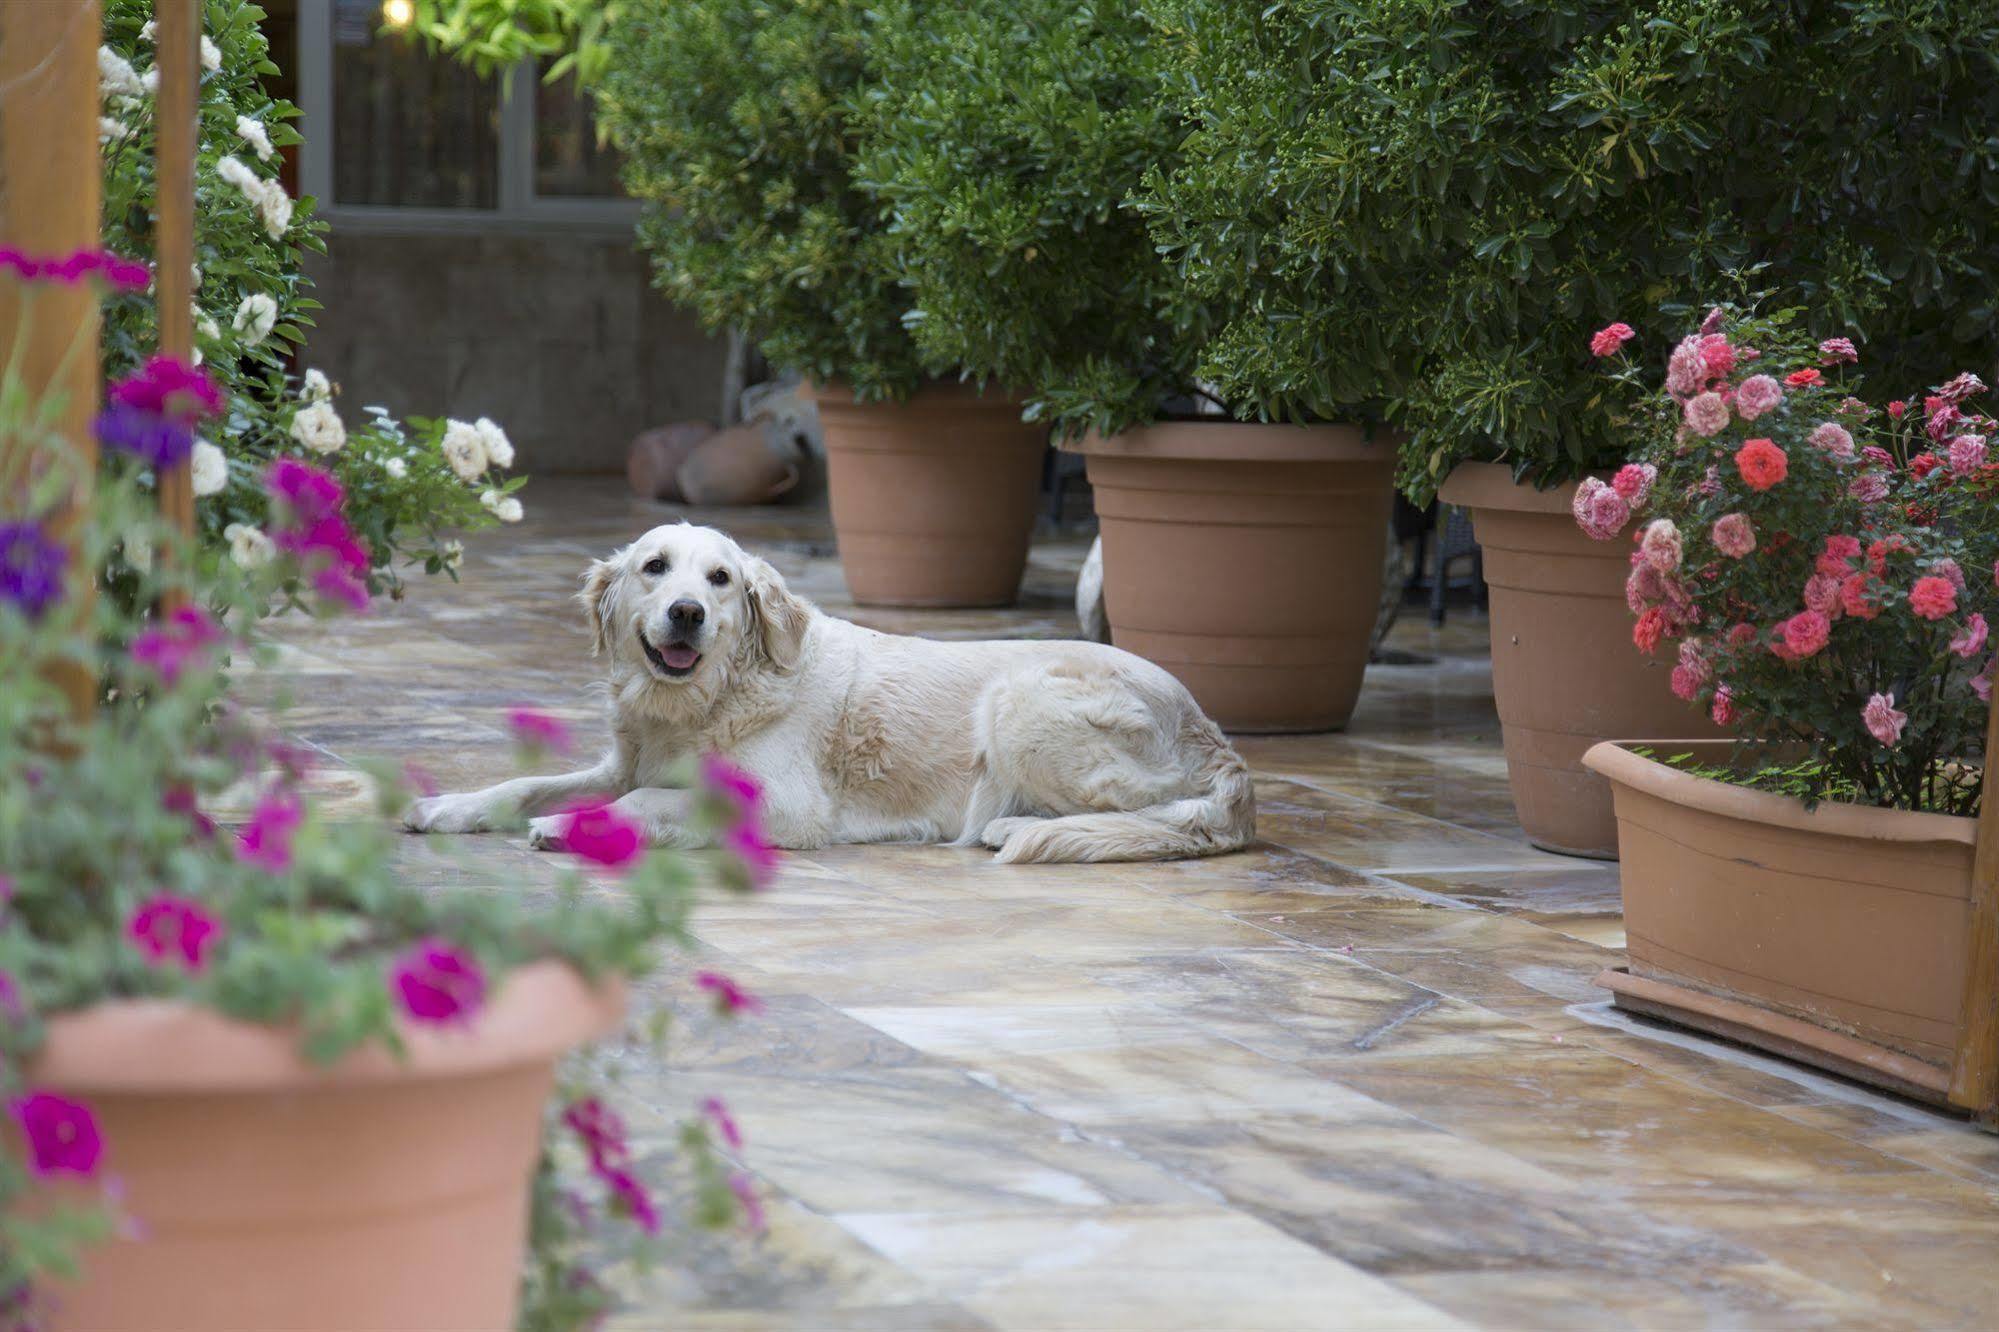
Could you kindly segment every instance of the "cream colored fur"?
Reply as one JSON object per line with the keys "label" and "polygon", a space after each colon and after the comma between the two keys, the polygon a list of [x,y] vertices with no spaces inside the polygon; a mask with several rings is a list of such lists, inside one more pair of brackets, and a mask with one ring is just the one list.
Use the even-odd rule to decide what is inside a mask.
{"label": "cream colored fur", "polygon": [[[545,815],[581,795],[602,794],[643,825],[655,845],[686,844],[690,793],[660,785],[677,760],[710,752],[723,754],[763,783],[765,832],[782,848],[890,841],[984,844],[1006,862],[1149,860],[1209,855],[1239,849],[1254,836],[1254,798],[1245,765],[1179,682],[1147,661],[1109,646],[1083,642],[949,642],[884,634],[825,615],[789,591],[775,570],[718,531],[683,524],[657,528],[587,571],[582,595],[600,654],[608,658],[613,745],[596,766],[572,774],[515,779],[481,791],[420,800],[405,818],[414,832],[471,832],[528,814],[535,846],[559,845],[559,818]],[[640,634],[657,648],[669,641],[668,606],[690,599],[703,607],[699,662],[685,678],[670,678],[647,659]],[[665,572],[646,573],[648,562],[664,559]]]}

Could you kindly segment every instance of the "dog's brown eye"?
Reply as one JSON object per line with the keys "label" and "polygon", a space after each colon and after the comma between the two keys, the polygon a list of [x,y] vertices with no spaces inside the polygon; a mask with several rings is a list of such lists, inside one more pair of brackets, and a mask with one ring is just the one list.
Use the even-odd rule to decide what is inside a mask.
{"label": "dog's brown eye", "polygon": [[712,571],[708,576],[708,580],[712,585],[720,587],[728,585],[730,581],[730,576],[727,570],[719,568]]}
{"label": "dog's brown eye", "polygon": [[658,576],[664,574],[668,569],[667,561],[662,557],[656,557],[644,564],[642,572],[650,576]]}

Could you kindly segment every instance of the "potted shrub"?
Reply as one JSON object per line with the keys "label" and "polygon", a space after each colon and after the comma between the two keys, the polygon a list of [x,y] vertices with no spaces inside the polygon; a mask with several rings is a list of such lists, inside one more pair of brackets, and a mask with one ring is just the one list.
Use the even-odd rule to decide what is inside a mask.
{"label": "potted shrub", "polygon": [[860,0],[811,5],[746,6],[725,0],[626,7],[597,93],[602,121],[625,153],[627,188],[647,205],[639,239],[653,254],[659,288],[714,329],[741,328],[774,366],[802,372],[814,385],[827,452],[832,515],[850,590],[863,604],[961,606],[1012,602],[1024,567],[1045,444],[1045,428],[1021,421],[1019,399],[1003,384],[940,381],[957,366],[924,358],[902,321],[908,305],[881,205],[855,171],[862,108],[870,92],[880,18]]}
{"label": "potted shrub", "polygon": [[1999,460],[1986,461],[1995,422],[1979,413],[1984,384],[1963,374],[1917,402],[1870,405],[1839,380],[1857,353],[1849,340],[1801,344],[1775,320],[1728,329],[1719,312],[1673,351],[1663,392],[1635,432],[1642,444],[1616,485],[1584,481],[1576,515],[1588,535],[1629,556],[1634,640],[1673,656],[1672,692],[1739,732],[1742,746],[1602,743],[1585,760],[1614,785],[1630,970],[1603,977],[1622,1003],[1662,1013],[1918,1095],[1943,1097],[1964,1032],[1974,855],[1993,661],[1988,618],[1999,613]]}
{"label": "potted shrub", "polygon": [[1332,415],[1345,403],[1378,395],[1402,430],[1401,482],[1419,504],[1442,482],[1445,500],[1473,506],[1491,585],[1495,688],[1521,821],[1533,839],[1555,848],[1608,854],[1615,842],[1606,792],[1578,762],[1593,739],[1653,733],[1665,721],[1667,664],[1607,648],[1622,636],[1621,565],[1577,539],[1565,517],[1575,481],[1624,461],[1623,402],[1593,372],[1588,343],[1609,310],[1638,326],[1643,345],[1664,355],[1663,330],[1705,293],[1769,287],[1867,335],[1869,352],[1912,382],[1918,368],[1990,359],[1989,322],[1974,308],[1994,234],[1985,184],[1999,177],[1999,149],[1984,134],[1999,98],[1983,69],[1994,20],[1941,9],[1903,25],[1834,3],[1654,12],[1593,0],[1448,9],[1351,3],[1271,8],[1177,0],[1160,11],[1189,56],[1178,89],[1200,126],[1141,194],[1158,241],[1217,320],[1198,369],[1225,397]]}
{"label": "potted shrub", "polygon": [[1174,671],[1219,723],[1232,730],[1312,730],[1344,725],[1358,692],[1377,604],[1393,452],[1352,425],[1237,422],[1197,389],[1193,366],[1206,311],[1177,297],[1178,277],[1162,262],[1130,197],[1150,168],[1173,161],[1189,124],[1165,93],[1167,41],[1133,9],[1031,0],[1027,3],[884,7],[857,175],[887,208],[897,267],[908,293],[910,335],[924,359],[1028,390],[1028,417],[1052,423],[1065,446],[1086,455],[1103,537],[1105,602],[1113,641]]}
{"label": "potted shrub", "polygon": [[[262,473],[274,558],[249,570],[160,526],[149,499],[153,469],[186,465],[200,427],[224,396],[200,369],[156,357],[113,386],[97,427],[106,466],[89,477],[14,364],[0,388],[11,488],[0,506],[0,1117],[0,1328],[267,1327],[583,1327],[611,1305],[581,1258],[660,1224],[592,1070],[556,1071],[563,1054],[620,1026],[625,982],[650,970],[661,942],[679,936],[699,870],[743,882],[746,861],[643,853],[640,835],[608,806],[582,806],[571,816],[597,836],[569,841],[579,856],[622,878],[617,895],[588,894],[575,874],[548,907],[531,909],[505,894],[434,891],[399,881],[385,824],[328,823],[301,794],[307,756],[229,703],[227,661],[254,653],[258,611],[287,584],[316,610],[364,604],[368,559],[331,474],[287,458]],[[123,262],[94,252],[50,261],[0,250],[0,281],[22,281],[27,310],[40,284],[115,281]],[[709,1210],[726,1215],[738,1188],[698,1125],[684,1137]],[[157,553],[126,599],[89,596],[91,578],[138,542]],[[102,680],[95,707],[79,716],[54,681],[56,667]],[[573,1135],[596,1180],[572,1192],[553,1146]],[[564,742],[553,719],[521,713],[517,727],[534,746]],[[746,825],[755,808],[716,788],[714,820]],[[240,830],[220,828],[209,814],[224,799],[250,809]],[[197,595],[167,616],[139,612],[172,589]],[[402,774],[381,772],[384,810],[401,805]]]}

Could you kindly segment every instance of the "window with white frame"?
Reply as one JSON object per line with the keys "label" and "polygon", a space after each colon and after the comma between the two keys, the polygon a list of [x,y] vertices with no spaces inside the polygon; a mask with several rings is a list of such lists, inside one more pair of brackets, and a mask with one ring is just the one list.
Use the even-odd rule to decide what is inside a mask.
{"label": "window with white frame", "polygon": [[621,194],[616,150],[599,141],[589,97],[569,79],[545,84],[535,66],[526,63],[498,76],[483,76],[424,47],[396,25],[393,0],[297,0],[298,98],[302,111],[301,188],[318,199],[321,213],[339,229],[462,229],[468,226],[629,229],[638,208]]}

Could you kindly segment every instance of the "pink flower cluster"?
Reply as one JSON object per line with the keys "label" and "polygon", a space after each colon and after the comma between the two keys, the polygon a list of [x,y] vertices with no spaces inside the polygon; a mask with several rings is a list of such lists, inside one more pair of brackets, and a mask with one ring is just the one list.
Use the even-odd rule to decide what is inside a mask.
{"label": "pink flower cluster", "polygon": [[609,1191],[613,1210],[631,1219],[648,1234],[658,1234],[661,1222],[659,1211],[648,1190],[635,1176],[625,1126],[618,1114],[595,1096],[571,1103],[564,1111],[563,1122],[583,1141],[592,1171]]}
{"label": "pink flower cluster", "polygon": [[45,282],[66,286],[94,280],[117,292],[142,292],[150,285],[150,271],[145,264],[123,258],[105,249],[80,249],[64,256],[37,258],[16,247],[0,247],[0,272],[10,273],[21,282]]}
{"label": "pink flower cluster", "polygon": [[185,605],[171,612],[165,624],[149,627],[135,636],[128,649],[132,660],[155,675],[170,688],[176,685],[189,666],[199,665],[205,668],[215,663],[213,649],[225,639],[221,628],[204,609]]}
{"label": "pink flower cluster", "polygon": [[371,562],[369,553],[343,517],[344,490],[332,476],[293,457],[278,457],[264,474],[265,490],[275,503],[273,543],[300,561],[316,592],[327,600],[358,611],[367,608],[368,594],[364,580]]}

